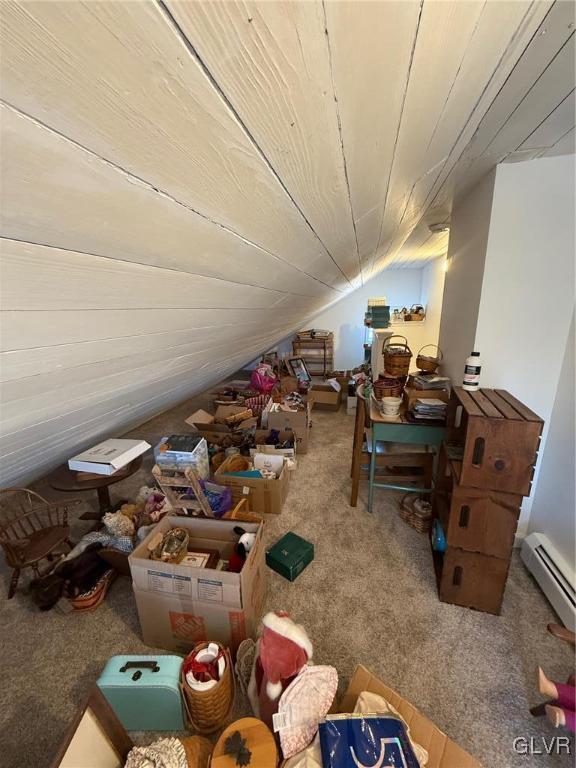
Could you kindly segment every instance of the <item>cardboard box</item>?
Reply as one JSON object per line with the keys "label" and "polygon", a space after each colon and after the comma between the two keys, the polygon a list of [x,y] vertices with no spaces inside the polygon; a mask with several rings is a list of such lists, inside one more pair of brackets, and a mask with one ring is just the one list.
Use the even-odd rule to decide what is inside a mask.
{"label": "cardboard box", "polygon": [[158,532],[164,532],[172,527],[184,527],[190,530],[190,547],[197,548],[219,549],[223,558],[227,560],[238,537],[232,530],[238,522],[232,521],[168,516],[163,518],[148,536],[128,558],[144,642],[148,645],[182,653],[188,652],[195,643],[201,640],[215,640],[230,646],[234,651],[242,640],[255,635],[263,604],[266,574],[263,535],[263,523],[241,523],[244,530],[258,534],[255,543],[240,574],[207,568],[194,568],[180,564],[172,564],[151,560],[148,556],[147,542]]}
{"label": "cardboard box", "polygon": [[203,409],[199,409],[186,419],[185,418],[185,422],[191,426],[196,426],[196,424],[207,425],[213,424],[215,420],[214,415],[209,413]]}
{"label": "cardboard box", "polygon": [[299,383],[297,377],[293,376],[282,376],[280,379],[279,386],[280,394],[284,395],[293,392],[298,391]]}
{"label": "cardboard box", "polygon": [[272,569],[291,582],[295,580],[308,564],[314,560],[314,545],[292,532],[288,532],[266,552],[266,564]]}
{"label": "cardboard box", "polygon": [[146,441],[123,439],[108,439],[69,459],[68,464],[70,470],[75,470],[79,472],[86,472],[110,476],[123,468],[152,447]]}
{"label": "cardboard box", "polygon": [[295,411],[276,411],[268,412],[267,417],[267,425],[269,429],[290,430],[294,432],[296,443],[296,450],[298,454],[303,454],[307,453],[309,447],[311,416],[312,403],[308,401],[305,410]]}
{"label": "cardboard box", "polygon": [[406,387],[404,391],[403,397],[406,410],[410,410],[418,399],[427,398],[435,398],[447,403],[449,400],[449,394],[448,390],[421,390],[411,387]]}
{"label": "cardboard box", "polygon": [[411,704],[396,693],[360,664],[356,669],[342,700],[338,708],[341,713],[353,712],[359,694],[363,691],[368,691],[383,697],[396,708],[404,720],[408,723],[413,739],[428,751],[429,757],[426,768],[482,768],[481,764],[473,757],[454,742]]}
{"label": "cardboard box", "polygon": [[250,449],[250,456],[253,457],[257,453],[267,453],[273,455],[280,455],[286,458],[295,460],[296,448],[296,438],[292,430],[279,430],[279,438],[282,444],[290,439],[294,444],[294,448],[278,448],[274,445],[265,444],[266,439],[271,435],[271,430],[257,430],[255,434],[255,442],[258,447]]}
{"label": "cardboard box", "polygon": [[220,471],[220,466],[215,473],[215,481],[222,485],[231,486],[234,505],[245,496],[245,488],[249,489],[249,494],[247,502],[249,511],[259,514],[280,514],[288,492],[289,470],[284,466],[278,478],[270,479],[238,476]]}
{"label": "cardboard box", "polygon": [[326,410],[331,410],[336,411],[340,409],[342,400],[342,389],[336,390],[329,384],[319,383],[313,385],[310,389],[308,395],[309,399],[313,404],[314,408]]}

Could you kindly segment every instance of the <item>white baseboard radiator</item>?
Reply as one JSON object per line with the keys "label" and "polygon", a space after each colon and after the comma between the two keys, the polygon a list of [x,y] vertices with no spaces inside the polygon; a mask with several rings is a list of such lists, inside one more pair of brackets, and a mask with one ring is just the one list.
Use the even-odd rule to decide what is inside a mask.
{"label": "white baseboard radiator", "polygon": [[565,626],[571,630],[576,632],[576,595],[575,584],[576,580],[574,572],[545,535],[538,533],[532,533],[524,541],[521,548],[521,555],[522,559],[538,583]]}

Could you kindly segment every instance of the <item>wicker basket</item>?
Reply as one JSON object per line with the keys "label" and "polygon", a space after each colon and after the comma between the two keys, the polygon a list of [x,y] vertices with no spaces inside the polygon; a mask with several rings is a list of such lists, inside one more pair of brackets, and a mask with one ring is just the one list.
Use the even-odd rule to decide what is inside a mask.
{"label": "wicker basket", "polygon": [[373,389],[374,395],[377,400],[380,400],[385,397],[400,397],[404,388],[405,377],[398,378],[386,377],[382,377],[373,383]]}
{"label": "wicker basket", "polygon": [[427,510],[418,509],[417,502],[421,500],[417,494],[408,493],[400,500],[400,517],[409,525],[419,532],[426,534],[431,530],[432,522],[432,511],[431,507]]}
{"label": "wicker basket", "polygon": [[[422,347],[419,351],[416,360],[416,365],[419,370],[428,373],[435,373],[442,360],[443,356],[441,351],[438,346],[431,344]],[[423,350],[428,347],[433,347],[437,350],[437,354],[435,356],[422,354]]]}
{"label": "wicker basket", "polygon": [[[193,730],[201,734],[210,734],[222,728],[232,708],[234,701],[234,682],[232,661],[229,651],[219,644],[215,643],[225,653],[226,661],[226,668],[222,677],[213,687],[205,691],[194,690],[188,685],[182,668],[180,684],[186,713]],[[209,646],[209,642],[198,642],[190,653],[197,652]]]}
{"label": "wicker basket", "polygon": [[[409,371],[412,354],[406,338],[400,335],[392,335],[385,340],[383,346],[384,366],[385,374],[391,377],[398,377],[407,376]],[[391,343],[393,339],[402,339],[402,342],[397,342]]]}

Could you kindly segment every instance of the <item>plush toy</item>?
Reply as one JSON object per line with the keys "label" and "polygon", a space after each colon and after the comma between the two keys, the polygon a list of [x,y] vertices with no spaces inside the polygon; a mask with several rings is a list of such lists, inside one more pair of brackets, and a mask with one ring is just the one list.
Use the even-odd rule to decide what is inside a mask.
{"label": "plush toy", "polygon": [[119,511],[124,515],[129,518],[133,520],[143,513],[144,509],[144,504],[140,503],[126,503],[121,506]]}
{"label": "plush toy", "polygon": [[102,518],[106,531],[112,536],[133,536],[135,532],[135,527],[133,522],[131,519],[120,512],[108,512]]}
{"label": "plush toy", "polygon": [[255,715],[272,727],[272,717],[278,710],[280,698],[283,692],[311,659],[313,654],[312,644],[304,628],[294,622],[286,612],[279,611],[266,614],[262,620],[262,632],[258,642],[257,655],[250,682],[248,694]]}
{"label": "plush toy", "polygon": [[240,573],[243,567],[248,555],[254,544],[256,538],[256,534],[247,532],[242,528],[237,526],[233,529],[235,534],[239,536],[239,541],[235,544],[234,549],[229,559],[228,568],[230,572]]}

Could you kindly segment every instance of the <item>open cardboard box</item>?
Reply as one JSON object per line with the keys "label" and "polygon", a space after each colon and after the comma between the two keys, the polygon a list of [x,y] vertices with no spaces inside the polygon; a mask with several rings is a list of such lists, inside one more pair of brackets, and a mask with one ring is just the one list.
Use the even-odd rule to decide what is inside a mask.
{"label": "open cardboard box", "polygon": [[482,768],[481,764],[473,757],[454,742],[410,703],[390,688],[363,666],[358,665],[337,710],[342,713],[353,712],[359,694],[365,690],[384,697],[391,705],[395,707],[410,728],[412,738],[429,752],[429,759],[425,768]]}
{"label": "open cardboard box", "polygon": [[163,533],[174,527],[184,527],[190,532],[189,548],[219,550],[223,560],[227,560],[238,538],[232,529],[239,524],[235,521],[192,518],[169,515],[162,519],[128,558],[144,642],[149,646],[185,653],[198,641],[212,639],[227,645],[235,650],[242,640],[255,634],[262,608],[266,574],[263,535],[263,523],[241,523],[243,529],[258,535],[240,574],[209,568],[196,568],[186,565],[152,560],[149,556],[148,543],[158,532]]}
{"label": "open cardboard box", "polygon": [[237,503],[242,498],[246,497],[246,489],[250,490],[247,501],[249,511],[258,514],[280,514],[288,492],[289,472],[285,464],[278,477],[274,479],[268,479],[260,477],[248,477],[232,473],[222,472],[220,467],[216,470],[214,479],[219,484],[229,486],[232,490],[233,503]]}
{"label": "open cardboard box", "polygon": [[340,409],[342,400],[342,390],[340,387],[337,391],[331,384],[323,383],[313,383],[308,394],[308,398],[313,404],[314,408],[328,410],[332,410],[336,411]]}
{"label": "open cardboard box", "polygon": [[295,436],[295,445],[297,453],[304,454],[308,451],[311,419],[311,412],[312,406],[311,402],[307,402],[304,410],[287,410],[267,411],[266,422],[269,429],[286,430],[292,430]]}

